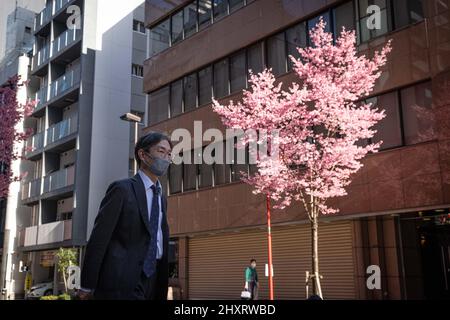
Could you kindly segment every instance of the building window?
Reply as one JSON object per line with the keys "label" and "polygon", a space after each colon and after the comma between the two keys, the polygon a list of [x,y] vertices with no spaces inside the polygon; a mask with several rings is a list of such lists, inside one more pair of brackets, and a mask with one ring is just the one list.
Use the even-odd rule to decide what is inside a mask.
{"label": "building window", "polygon": [[213,67],[209,66],[199,71],[198,75],[199,79],[199,106],[204,105],[210,103],[212,100],[212,68]]}
{"label": "building window", "polygon": [[284,31],[278,34],[271,37],[267,40],[267,59],[268,67],[272,69],[273,74],[276,76],[286,73],[286,49],[285,36]]}
{"label": "building window", "polygon": [[179,11],[178,13],[174,14],[171,18],[171,45],[172,45],[182,40],[183,40],[183,11]]}
{"label": "building window", "polygon": [[199,29],[200,29],[204,28],[211,24],[212,12],[212,5],[211,0],[198,0],[198,9]]}
{"label": "building window", "polygon": [[423,0],[392,0],[394,13],[395,28],[399,28],[422,21],[424,19],[423,4]]}
{"label": "building window", "polygon": [[245,51],[242,51],[230,57],[230,81],[231,93],[236,92],[245,88],[246,86],[246,72],[247,74],[246,66],[246,62]]}
{"label": "building window", "polygon": [[169,242],[168,266],[169,272],[169,278],[175,279],[179,277],[178,264],[179,266],[179,249],[178,240],[172,240],[172,238]]}
{"label": "building window", "polygon": [[372,103],[372,106],[380,109],[385,110],[386,117],[375,125],[374,128],[377,132],[371,141],[375,143],[383,140],[380,150],[395,148],[403,145],[402,140],[401,123],[397,92],[393,92],[387,94],[367,99],[365,103]]}
{"label": "building window", "polygon": [[139,77],[143,77],[143,66],[141,65],[136,64],[132,64],[132,75],[135,76]]}
{"label": "building window", "polygon": [[229,9],[230,13],[238,9],[243,7],[245,5],[244,0],[229,0]]}
{"label": "building window", "polygon": [[224,97],[228,95],[229,95],[229,84],[228,63],[228,59],[223,59],[215,64],[214,67],[214,97],[217,99]]}
{"label": "building window", "polygon": [[249,71],[251,70],[253,74],[256,74],[263,71],[264,67],[263,54],[263,46],[262,42],[261,42],[254,45],[253,45],[247,49],[247,66]]}
{"label": "building window", "polygon": [[195,1],[187,6],[183,9],[184,13],[184,34],[185,38],[197,32],[197,5]]}
{"label": "building window", "polygon": [[286,32],[286,36],[288,55],[288,69],[291,70],[293,69],[293,63],[291,60],[290,56],[292,56],[296,59],[300,59],[300,55],[297,48],[305,48],[307,45],[307,35],[306,24],[307,23],[303,22],[290,28]]}
{"label": "building window", "polygon": [[189,162],[185,157],[183,164],[183,191],[195,190],[197,187],[197,178],[198,174],[197,170],[197,164],[194,163],[194,157],[195,155],[194,150],[190,150],[192,151],[187,151],[191,153],[191,158]]}
{"label": "building window", "polygon": [[[248,166],[247,151],[245,148],[239,147],[234,147],[233,152],[233,163],[231,166],[231,177],[232,181],[240,181],[242,177],[242,172],[244,175],[248,174]],[[237,142],[236,140],[235,143]]]}
{"label": "building window", "polygon": [[166,49],[170,46],[170,19],[166,19],[166,20],[156,26],[150,30],[150,51],[152,56],[161,52]]}
{"label": "building window", "polygon": [[145,30],[145,26],[143,22],[137,20],[133,20],[133,31],[134,31],[145,34],[146,33]]}
{"label": "building window", "polygon": [[[387,0],[380,0],[376,1],[372,0],[357,0],[359,17],[358,18],[359,42],[365,42],[382,35],[386,33],[393,28],[390,27],[390,22],[388,19],[388,15]],[[373,13],[368,13],[367,11],[368,7],[375,4],[379,6],[381,10],[380,13],[381,24],[381,28],[368,28],[368,21],[371,17]]]}
{"label": "building window", "polygon": [[149,96],[149,111],[148,116],[150,124],[154,124],[167,119],[168,118],[169,98],[169,86],[165,86],[165,87],[153,92]]}
{"label": "building window", "polygon": [[[222,144],[222,152],[221,163],[215,163],[214,166],[214,184],[216,185],[220,185],[225,184],[230,182],[230,174],[231,172],[229,163],[226,160],[226,151],[225,142],[223,141],[219,143]],[[216,157],[216,156],[215,150],[214,149],[213,156]],[[218,155],[217,155],[218,158],[220,156]]]}
{"label": "building window", "polygon": [[169,193],[172,194],[176,194],[182,192],[182,184],[183,172],[183,168],[182,164],[176,164],[172,163],[169,168]]}
{"label": "building window", "polygon": [[[326,25],[325,26],[325,32],[331,32],[331,25],[330,20],[331,22],[329,10],[311,19],[307,22],[308,25],[308,39],[309,37],[309,33],[312,29],[316,27],[317,23],[319,23],[320,19],[321,18],[322,18]],[[311,41],[309,39],[309,45],[311,45]]]}
{"label": "building window", "polygon": [[211,187],[213,184],[213,166],[202,162],[203,163],[199,165],[199,172],[200,170],[199,179],[199,188]]}
{"label": "building window", "polygon": [[432,108],[432,97],[431,82],[427,82],[410,87],[400,91],[401,97],[403,123],[405,142],[406,145],[415,144],[436,139],[435,124],[435,117]]}
{"label": "building window", "polygon": [[170,117],[173,117],[178,115],[182,113],[183,111],[183,80],[179,80],[174,82],[171,84],[171,89],[170,110]]}
{"label": "building window", "polygon": [[222,18],[228,14],[228,0],[213,0],[214,7],[213,5],[214,22]]}
{"label": "building window", "polygon": [[195,109],[197,106],[197,77],[196,73],[194,73],[185,77],[184,78],[184,112],[189,111]]}
{"label": "building window", "polygon": [[334,34],[336,40],[340,35],[344,26],[346,31],[355,30],[355,26],[354,7],[353,1],[349,1],[340,6],[333,9]]}

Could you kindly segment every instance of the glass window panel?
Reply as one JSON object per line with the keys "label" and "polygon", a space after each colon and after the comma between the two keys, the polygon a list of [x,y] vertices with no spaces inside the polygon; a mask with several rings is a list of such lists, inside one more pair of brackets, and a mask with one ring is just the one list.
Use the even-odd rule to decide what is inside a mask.
{"label": "glass window panel", "polygon": [[228,13],[228,0],[213,0],[214,6],[213,10],[214,14],[214,21],[215,21],[227,15]]}
{"label": "glass window panel", "polygon": [[189,162],[183,163],[183,191],[195,190],[196,189],[197,181],[197,164],[194,164],[194,152],[195,151],[191,150],[191,156],[190,163],[186,163]]}
{"label": "glass window panel", "polygon": [[255,74],[259,73],[259,72],[263,71],[264,67],[263,56],[263,48],[262,43],[257,43],[247,49],[247,59],[248,69],[253,71],[252,72]]}
{"label": "glass window panel", "polygon": [[198,74],[199,80],[199,106],[204,105],[210,103],[212,100],[212,68],[213,67],[209,66],[207,68],[200,70]]}
{"label": "glass window panel", "polygon": [[397,92],[393,92],[377,97],[372,98],[367,100],[368,103],[372,103],[374,107],[385,110],[386,117],[373,127],[377,132],[372,140],[375,142],[382,140],[383,144],[381,145],[381,149],[387,149],[397,147],[402,145],[402,138],[400,120],[400,115],[398,101],[397,96]]}
{"label": "glass window panel", "polygon": [[405,142],[408,145],[419,143],[436,139],[434,111],[432,109],[432,96],[431,83],[428,82],[405,89],[401,91],[402,111],[403,119]]}
{"label": "glass window panel", "polygon": [[423,9],[423,0],[394,0],[393,3],[394,14],[395,26],[396,28],[400,28],[423,20],[424,16]]}
{"label": "glass window panel", "polygon": [[244,6],[244,0],[229,0],[230,13]]}
{"label": "glass window panel", "polygon": [[152,56],[164,50],[170,46],[170,20],[168,19],[159,24],[155,27],[150,30],[150,52],[151,56]]}
{"label": "glass window panel", "polygon": [[288,52],[288,66],[289,70],[292,70],[293,64],[289,56],[293,55],[292,56],[297,59],[301,57],[297,49],[299,47],[304,49],[307,45],[307,37],[306,24],[307,23],[303,22],[290,28],[286,32],[286,36]]}
{"label": "glass window panel", "polygon": [[223,60],[219,62],[214,65],[214,95],[216,99],[229,95],[229,86],[228,63],[228,59],[223,59]]}
{"label": "glass window panel", "polygon": [[244,89],[246,86],[246,70],[245,51],[241,51],[241,52],[237,54],[230,57],[230,80],[231,92],[235,92]]}
{"label": "glass window panel", "polygon": [[243,176],[242,176],[241,172],[244,172],[244,178],[247,173],[248,175],[248,167],[247,150],[244,148],[239,147],[239,148],[235,147],[234,150],[234,156],[233,163],[231,167],[232,172],[231,170],[232,181],[240,181]]}
{"label": "glass window panel", "polygon": [[[388,21],[387,8],[386,4],[386,0],[359,0],[359,14],[360,12],[358,30],[360,34],[359,36],[361,42],[365,42],[382,35],[388,32],[389,30],[390,21]],[[375,5],[379,6],[381,10],[380,15],[380,28],[369,28],[368,24],[368,20],[372,21],[374,19],[372,17],[373,13],[368,14],[367,10],[370,5]]]}
{"label": "glass window panel", "polygon": [[203,28],[207,26],[212,23],[211,22],[212,6],[211,0],[199,0],[198,3],[198,7],[199,25],[199,29]]}
{"label": "glass window panel", "polygon": [[197,31],[197,5],[195,1],[184,8],[184,36],[187,37],[191,35]]}
{"label": "glass window panel", "polygon": [[195,109],[197,106],[197,77],[196,73],[192,73],[194,74],[189,75],[184,78],[184,112]]}
{"label": "glass window panel", "polygon": [[230,181],[230,175],[231,171],[230,164],[226,162],[226,152],[225,143],[221,142],[223,146],[223,160],[219,163],[215,163],[214,166],[214,179],[215,185],[219,185],[229,183]]}
{"label": "glass window panel", "polygon": [[203,188],[212,186],[213,182],[213,165],[204,163],[204,161],[201,162],[203,163],[199,165],[199,188]]}
{"label": "glass window panel", "polygon": [[149,101],[149,122],[152,124],[168,119],[169,97],[169,87],[167,86],[151,93],[150,92]]}
{"label": "glass window panel", "polygon": [[170,116],[173,117],[182,113],[183,91],[183,84],[182,80],[174,81],[171,85],[171,91],[170,112]]}
{"label": "glass window panel", "polygon": [[175,14],[171,17],[172,37],[172,45],[182,40],[183,40],[183,11],[179,11],[179,12]]}
{"label": "glass window panel", "polygon": [[343,26],[347,30],[355,30],[355,22],[353,2],[350,1],[334,9],[333,10],[334,30],[334,34],[335,38],[338,38],[342,31]]}
{"label": "glass window panel", "polygon": [[174,194],[179,193],[182,191],[182,185],[183,169],[182,164],[178,164],[178,165],[172,163],[169,168],[169,189],[170,194]]}
{"label": "glass window panel", "polygon": [[278,76],[286,72],[287,63],[286,58],[286,47],[285,43],[284,32],[283,32],[271,37],[267,41],[268,67],[272,69],[273,75]]}

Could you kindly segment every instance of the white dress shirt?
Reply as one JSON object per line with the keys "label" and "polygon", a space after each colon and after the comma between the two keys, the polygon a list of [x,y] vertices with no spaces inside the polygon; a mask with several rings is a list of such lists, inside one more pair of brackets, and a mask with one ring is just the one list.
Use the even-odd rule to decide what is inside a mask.
{"label": "white dress shirt", "polygon": [[[138,173],[143,181],[146,193],[148,213],[149,217],[148,216],[150,222],[151,211],[153,198],[153,190],[150,188],[155,184],[143,171],[139,170]],[[156,258],[161,259],[163,252],[163,239],[161,226],[162,216],[161,193],[158,198],[159,208],[158,230],[157,235],[157,253]],[[157,184],[162,192],[162,187],[158,179]]]}

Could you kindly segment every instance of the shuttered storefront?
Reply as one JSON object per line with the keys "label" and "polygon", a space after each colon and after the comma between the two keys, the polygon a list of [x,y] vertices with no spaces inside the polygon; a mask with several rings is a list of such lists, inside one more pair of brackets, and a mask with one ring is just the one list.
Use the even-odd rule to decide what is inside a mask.
{"label": "shuttered storefront", "polygon": [[[251,258],[255,258],[257,262],[257,269],[260,281],[260,299],[268,299],[268,279],[265,275],[265,265],[267,261],[267,237],[265,229],[257,229],[250,231],[234,232],[225,234],[193,237],[189,239],[188,260],[188,285],[189,299],[239,299],[244,285],[244,270]],[[321,273],[324,277],[322,281],[323,294],[326,299],[355,299],[355,291],[354,261],[352,245],[353,241],[352,224],[351,220],[342,222],[324,223],[319,226],[319,253]],[[310,270],[310,232],[309,225],[299,225],[288,227],[273,227],[273,241],[274,289],[276,299],[305,299],[305,271]]]}

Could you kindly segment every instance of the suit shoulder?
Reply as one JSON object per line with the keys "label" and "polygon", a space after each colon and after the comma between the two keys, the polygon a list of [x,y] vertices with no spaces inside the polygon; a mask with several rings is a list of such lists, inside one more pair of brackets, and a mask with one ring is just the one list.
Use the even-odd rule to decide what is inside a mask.
{"label": "suit shoulder", "polygon": [[130,187],[132,182],[131,178],[124,178],[126,179],[117,180],[113,182],[108,186],[108,190],[115,188],[122,190],[126,190]]}

